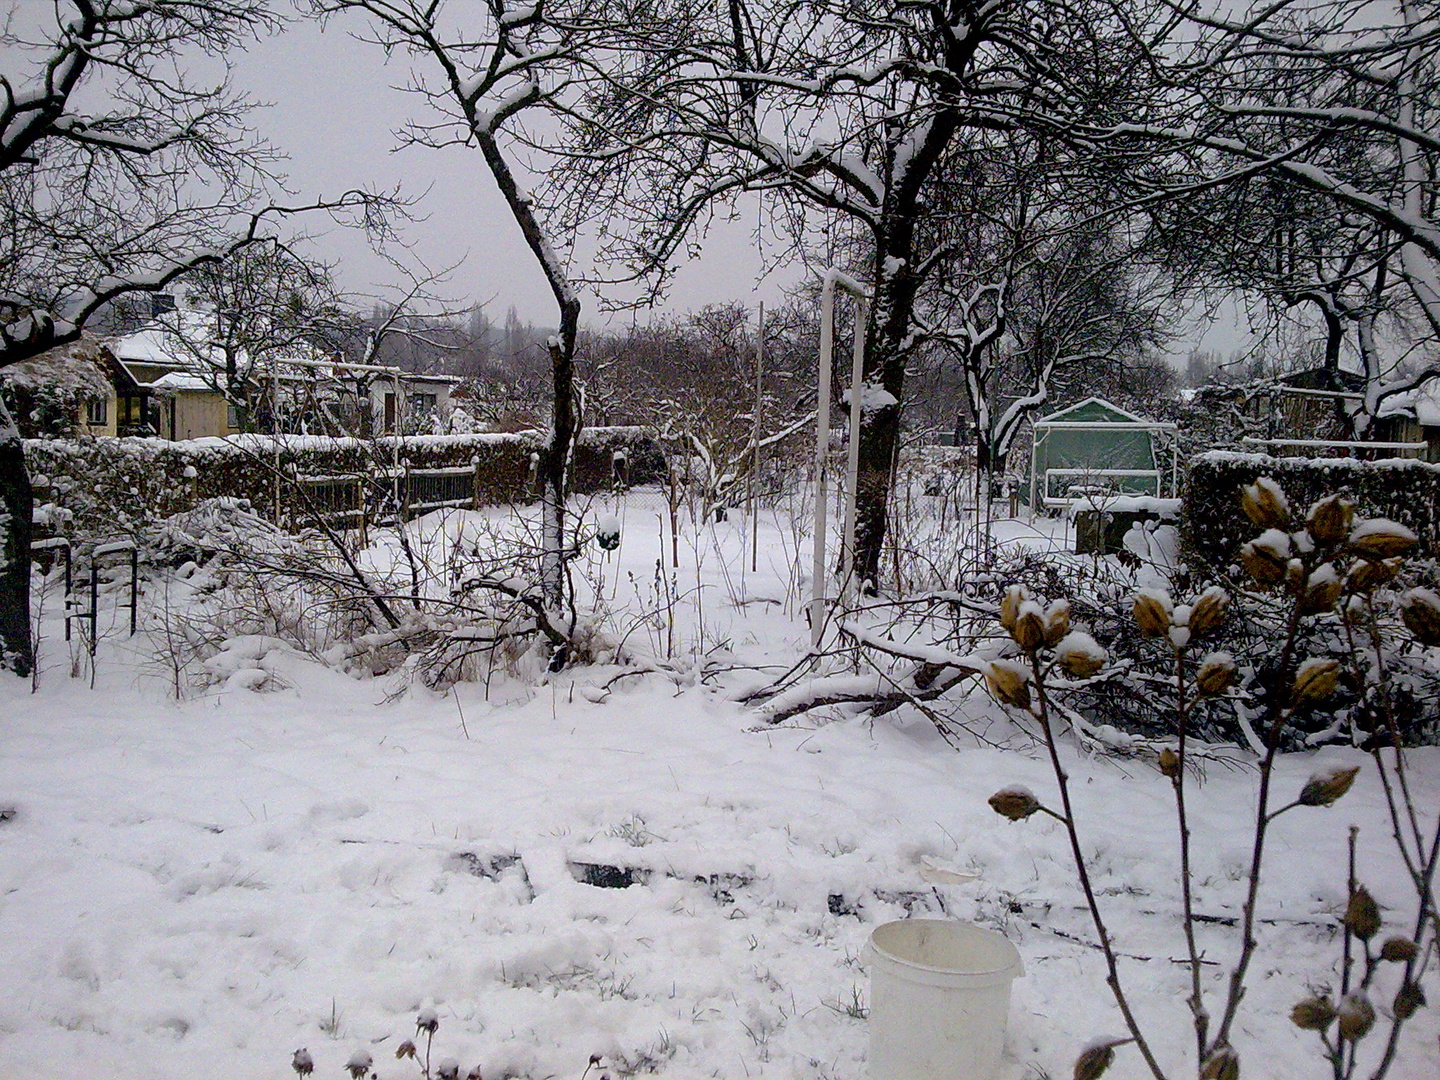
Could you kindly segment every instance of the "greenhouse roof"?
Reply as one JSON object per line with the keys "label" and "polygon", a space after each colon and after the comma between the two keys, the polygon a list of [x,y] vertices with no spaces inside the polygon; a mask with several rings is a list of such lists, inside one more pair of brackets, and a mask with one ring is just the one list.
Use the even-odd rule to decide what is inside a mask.
{"label": "greenhouse roof", "polygon": [[1066,424],[1089,423],[1110,425],[1117,424],[1134,424],[1149,427],[1164,426],[1156,422],[1145,419],[1100,398],[1094,396],[1033,421],[1036,427],[1062,423]]}

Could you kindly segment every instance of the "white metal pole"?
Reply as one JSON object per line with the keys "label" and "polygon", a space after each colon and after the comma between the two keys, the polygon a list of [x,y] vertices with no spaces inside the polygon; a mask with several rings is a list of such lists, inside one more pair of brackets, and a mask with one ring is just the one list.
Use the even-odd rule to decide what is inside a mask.
{"label": "white metal pole", "polygon": [[[863,355],[866,290],[854,279],[836,268],[831,268],[825,275],[822,291],[820,362],[818,375],[815,506],[816,519],[810,609],[812,649],[818,650],[823,635],[825,610],[824,586],[826,578],[826,531],[828,507],[828,454],[830,423],[830,399],[833,346],[834,291],[838,285],[858,300],[854,369],[858,373],[863,366]],[[852,455],[857,452],[853,425],[857,422],[858,410],[852,409]],[[847,510],[847,518],[853,517],[853,502]],[[853,532],[847,539],[853,547]]]}
{"label": "white metal pole", "polygon": [[273,469],[273,520],[278,527],[281,523],[281,485],[280,472],[281,462],[278,366],[278,360],[272,356],[271,363],[271,398]]}
{"label": "white metal pole", "polygon": [[850,418],[847,466],[847,481],[841,575],[843,595],[848,596],[853,587],[858,485],[860,428],[863,410],[863,370],[865,329],[869,305],[864,297],[856,297],[850,400]]}
{"label": "white metal pole", "polygon": [[825,608],[824,585],[826,574],[826,533],[828,502],[828,479],[827,468],[830,419],[831,371],[833,344],[834,278],[827,275],[822,291],[819,365],[817,387],[815,470],[815,522],[810,610],[812,649],[818,649],[822,639]]}
{"label": "white metal pole", "polygon": [[759,322],[756,358],[756,391],[754,425],[754,459],[752,463],[750,491],[751,531],[751,571],[755,573],[758,569],[758,496],[755,489],[758,482],[762,458],[760,442],[762,433],[763,375],[765,352],[764,304],[762,299],[759,304]]}

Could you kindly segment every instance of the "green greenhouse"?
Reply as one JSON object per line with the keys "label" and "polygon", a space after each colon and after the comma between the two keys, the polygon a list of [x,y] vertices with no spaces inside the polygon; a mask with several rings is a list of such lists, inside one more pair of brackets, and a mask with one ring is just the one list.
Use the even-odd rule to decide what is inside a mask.
{"label": "green greenhouse", "polygon": [[1099,398],[1093,397],[1033,421],[1033,443],[1029,482],[1029,504],[1036,509],[1066,509],[1078,500],[1106,496],[1175,497],[1178,486],[1178,449],[1175,424],[1147,420]]}

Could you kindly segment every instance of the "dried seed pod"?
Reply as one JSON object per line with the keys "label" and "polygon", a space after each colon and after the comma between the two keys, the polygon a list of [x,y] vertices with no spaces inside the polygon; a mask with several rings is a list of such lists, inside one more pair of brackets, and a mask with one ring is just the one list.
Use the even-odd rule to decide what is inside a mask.
{"label": "dried seed pod", "polygon": [[372,1057],[369,1051],[363,1048],[359,1048],[354,1051],[344,1067],[350,1074],[353,1080],[361,1080],[369,1074],[373,1061]]}
{"label": "dried seed pod", "polygon": [[1260,477],[1252,484],[1244,487],[1241,492],[1241,503],[1242,509],[1251,522],[1261,529],[1276,528],[1283,529],[1288,525],[1290,516],[1289,504],[1284,492],[1275,481],[1267,477]]}
{"label": "dried seed pod", "polygon": [[1055,647],[1070,631],[1070,622],[1071,606],[1068,600],[1060,599],[1054,601],[1045,608],[1043,620],[1044,644],[1048,647]]}
{"label": "dried seed pod", "polygon": [[1104,1074],[1113,1062],[1115,1042],[1110,1039],[1090,1045],[1080,1054],[1075,1063],[1073,1075],[1073,1080],[1096,1080]]}
{"label": "dried seed pod", "polygon": [[1440,646],[1440,595],[1427,588],[1413,588],[1405,594],[1401,602],[1402,618],[1416,641],[1425,646]]}
{"label": "dried seed pod", "polygon": [[483,1080],[483,1074],[480,1066],[476,1065],[466,1074],[466,1080]]}
{"label": "dried seed pod", "polygon": [[1292,1022],[1298,1027],[1304,1030],[1324,1031],[1335,1018],[1336,1009],[1329,999],[1323,996],[1312,996],[1297,1003],[1290,1014]]}
{"label": "dried seed pod", "polygon": [[1020,606],[1015,625],[1011,631],[1012,638],[1020,648],[1026,652],[1033,652],[1044,644],[1045,633],[1043,612],[1039,605],[1033,601],[1025,601]]}
{"label": "dried seed pod", "polygon": [[1353,1042],[1362,1038],[1372,1029],[1376,1016],[1375,1011],[1367,996],[1360,992],[1354,992],[1343,996],[1337,1009],[1338,1029],[1341,1037]]}
{"label": "dried seed pod", "polygon": [[1199,1075],[1201,1080],[1239,1080],[1240,1074],[1238,1053],[1227,1044],[1220,1044],[1213,1049],[1203,1062]]}
{"label": "dried seed pod", "polygon": [[1165,747],[1160,751],[1158,767],[1163,776],[1173,779],[1181,774],[1181,760],[1176,751],[1169,747]]}
{"label": "dried seed pod", "polygon": [[313,1073],[314,1069],[314,1061],[307,1048],[301,1048],[294,1051],[292,1058],[292,1068],[298,1076],[305,1077]]}
{"label": "dried seed pod", "polygon": [[1417,982],[1406,980],[1397,992],[1393,1004],[1393,1011],[1398,1020],[1408,1020],[1417,1011],[1427,1003],[1422,989]]}
{"label": "dried seed pod", "polygon": [[1224,651],[1209,654],[1202,658],[1196,674],[1196,686],[1201,695],[1208,697],[1214,697],[1224,693],[1236,680],[1238,670],[1232,656]]}
{"label": "dried seed pod", "polygon": [[1399,936],[1392,936],[1383,943],[1380,952],[1380,958],[1384,961],[1398,963],[1407,963],[1415,958],[1418,954],[1418,948],[1415,942],[1411,939]]}
{"label": "dried seed pod", "polygon": [[1368,592],[1394,579],[1403,567],[1403,559],[1395,558],[1378,561],[1360,558],[1353,561],[1347,575],[1347,584],[1353,590],[1359,592]]}
{"label": "dried seed pod", "polygon": [[1140,631],[1145,637],[1158,637],[1166,635],[1170,629],[1173,610],[1173,603],[1168,595],[1161,590],[1145,589],[1136,594],[1133,606],[1133,616]]}
{"label": "dried seed pod", "polygon": [[1335,544],[1344,539],[1350,530],[1354,515],[1354,503],[1340,495],[1332,495],[1313,503],[1307,514],[1307,530],[1316,541],[1325,544]]}
{"label": "dried seed pod", "polygon": [[1028,709],[1030,705],[1030,694],[1028,686],[1030,674],[1029,670],[1017,662],[1005,660],[996,660],[987,665],[985,676],[987,687],[994,698],[1002,704],[1024,709]]}
{"label": "dried seed pod", "polygon": [[446,1058],[438,1064],[436,1074],[437,1080],[459,1080],[459,1064],[457,1060],[453,1058]]}
{"label": "dried seed pod", "polygon": [[997,814],[1012,821],[1022,820],[1041,810],[1041,805],[1030,790],[1022,786],[1012,785],[998,791],[989,798],[988,803]]}
{"label": "dried seed pod", "polygon": [[1002,627],[1007,633],[1013,631],[1019,612],[1020,605],[1029,598],[1028,591],[1021,585],[1013,584],[1006,587],[1002,595],[999,620]]}
{"label": "dried seed pod", "polygon": [[1302,789],[1297,800],[1303,806],[1330,806],[1349,791],[1359,771],[1359,765],[1350,767],[1338,767],[1312,774]]}
{"label": "dried seed pod", "polygon": [[1388,519],[1377,518],[1359,522],[1351,532],[1348,543],[1351,550],[1365,558],[1383,560],[1398,556],[1409,550],[1418,541],[1415,533],[1407,527]]}
{"label": "dried seed pod", "polygon": [[1316,568],[1309,576],[1305,584],[1305,591],[1301,603],[1301,614],[1319,614],[1333,609],[1341,594],[1343,587],[1343,582],[1333,563],[1327,562]]}
{"label": "dried seed pod", "polygon": [[1277,584],[1284,578],[1290,561],[1289,538],[1276,530],[1271,530],[1255,540],[1247,542],[1240,547],[1240,563],[1256,583],[1266,587]]}
{"label": "dried seed pod", "polygon": [[1348,930],[1362,941],[1367,941],[1374,937],[1381,927],[1381,919],[1377,903],[1364,886],[1358,886],[1351,894],[1344,919],[1344,923]]}
{"label": "dried seed pod", "polygon": [[1077,678],[1087,678],[1093,675],[1103,667],[1107,659],[1107,652],[1088,634],[1079,630],[1068,633],[1055,647],[1056,659],[1068,674]]}
{"label": "dried seed pod", "polygon": [[1230,601],[1229,594],[1221,587],[1217,585],[1205,589],[1193,602],[1187,624],[1193,640],[1201,638],[1217,629],[1224,621]]}
{"label": "dried seed pod", "polygon": [[395,1055],[396,1059],[415,1058],[417,1052],[415,1043],[412,1040],[406,1039],[396,1048]]}
{"label": "dried seed pod", "polygon": [[438,1029],[438,1015],[435,1009],[427,1007],[421,1010],[417,1017],[416,1024],[417,1031],[423,1031],[433,1035]]}
{"label": "dried seed pod", "polygon": [[1332,658],[1311,658],[1302,663],[1298,669],[1292,687],[1292,707],[1299,707],[1316,704],[1328,698],[1337,688],[1339,672],[1339,662]]}

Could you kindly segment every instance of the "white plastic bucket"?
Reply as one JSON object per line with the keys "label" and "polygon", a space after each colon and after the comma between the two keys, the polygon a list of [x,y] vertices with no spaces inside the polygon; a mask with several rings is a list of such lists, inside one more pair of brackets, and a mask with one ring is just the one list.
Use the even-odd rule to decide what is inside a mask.
{"label": "white plastic bucket", "polygon": [[965,922],[927,919],[910,919],[882,924],[870,936],[866,957],[871,967],[869,1080],[990,1080],[996,1071],[1004,1045],[1011,981],[1025,973],[1017,948],[1002,935]]}

